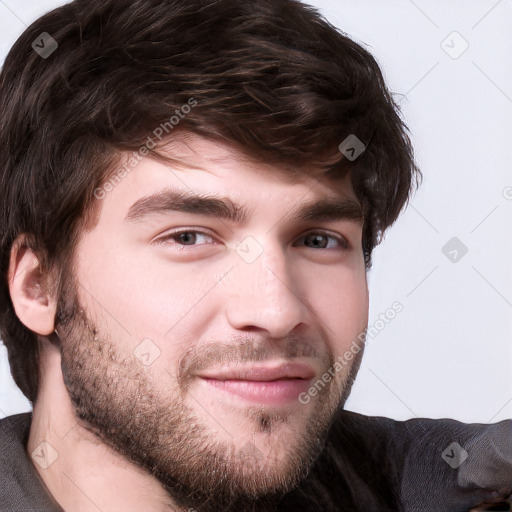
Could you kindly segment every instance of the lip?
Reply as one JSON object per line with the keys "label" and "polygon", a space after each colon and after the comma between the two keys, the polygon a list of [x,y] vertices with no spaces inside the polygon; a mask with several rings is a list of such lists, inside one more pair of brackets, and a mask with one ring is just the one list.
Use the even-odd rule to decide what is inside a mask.
{"label": "lip", "polygon": [[287,379],[298,379],[307,380],[312,379],[315,375],[314,369],[309,365],[302,363],[273,363],[264,365],[236,366],[227,366],[217,370],[213,369],[208,371],[201,372],[200,377],[218,380],[234,380],[255,381],[264,382]]}
{"label": "lip", "polygon": [[227,367],[217,370],[211,370],[207,372],[202,372],[199,376],[208,386],[222,393],[226,393],[250,402],[271,406],[283,406],[291,402],[296,402],[300,393],[307,390],[311,380],[315,375],[314,369],[309,365],[298,363],[268,364],[264,366]]}

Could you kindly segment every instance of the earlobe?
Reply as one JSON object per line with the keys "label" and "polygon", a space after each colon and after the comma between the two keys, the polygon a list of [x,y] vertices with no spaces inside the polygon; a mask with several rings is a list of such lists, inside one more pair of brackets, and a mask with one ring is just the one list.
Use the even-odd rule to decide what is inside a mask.
{"label": "earlobe", "polygon": [[47,336],[54,332],[55,324],[56,302],[48,289],[46,276],[41,271],[40,261],[35,252],[19,239],[13,245],[11,251],[8,277],[9,291],[16,315],[19,319],[28,329],[41,336]]}

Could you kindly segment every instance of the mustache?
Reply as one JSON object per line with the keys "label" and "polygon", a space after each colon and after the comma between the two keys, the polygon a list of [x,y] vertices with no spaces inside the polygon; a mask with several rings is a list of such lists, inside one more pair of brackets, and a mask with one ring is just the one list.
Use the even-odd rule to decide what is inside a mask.
{"label": "mustache", "polygon": [[310,358],[321,362],[322,367],[328,368],[334,365],[334,355],[327,345],[320,350],[315,342],[298,336],[292,336],[279,340],[258,340],[251,337],[232,337],[230,343],[210,343],[200,346],[192,347],[186,350],[178,362],[177,381],[183,388],[187,387],[194,375],[213,366],[246,363],[259,363],[276,359],[282,359],[288,361],[299,358]]}

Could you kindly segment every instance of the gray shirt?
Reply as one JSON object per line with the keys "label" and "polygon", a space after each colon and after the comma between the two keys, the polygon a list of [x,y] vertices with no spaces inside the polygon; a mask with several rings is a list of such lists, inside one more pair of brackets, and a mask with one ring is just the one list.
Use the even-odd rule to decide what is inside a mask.
{"label": "gray shirt", "polygon": [[63,510],[53,498],[38,474],[30,459],[25,447],[29,436],[32,413],[24,413],[11,416],[0,420],[0,512],[62,512]]}
{"label": "gray shirt", "polygon": [[[492,425],[466,424],[451,420],[415,419],[401,422],[386,418],[370,417],[342,410],[333,425],[326,447],[319,460],[308,477],[299,488],[287,495],[278,506],[278,512],[453,512],[466,511],[483,502],[508,501],[512,488],[512,421],[508,420]],[[39,476],[26,449],[33,413],[24,413],[0,419],[0,512],[63,512]],[[464,446],[466,461],[456,460]],[[491,510],[511,510],[508,508],[494,508]]]}

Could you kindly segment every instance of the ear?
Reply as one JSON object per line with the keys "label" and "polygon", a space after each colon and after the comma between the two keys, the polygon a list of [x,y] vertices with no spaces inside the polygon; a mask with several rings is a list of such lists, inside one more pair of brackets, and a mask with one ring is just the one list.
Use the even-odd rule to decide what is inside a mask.
{"label": "ear", "polygon": [[57,306],[56,301],[51,295],[47,285],[48,281],[47,276],[42,273],[39,259],[23,238],[19,237],[14,243],[11,250],[8,274],[8,282],[11,299],[16,314],[19,319],[28,329],[41,336],[47,336],[54,332]]}

